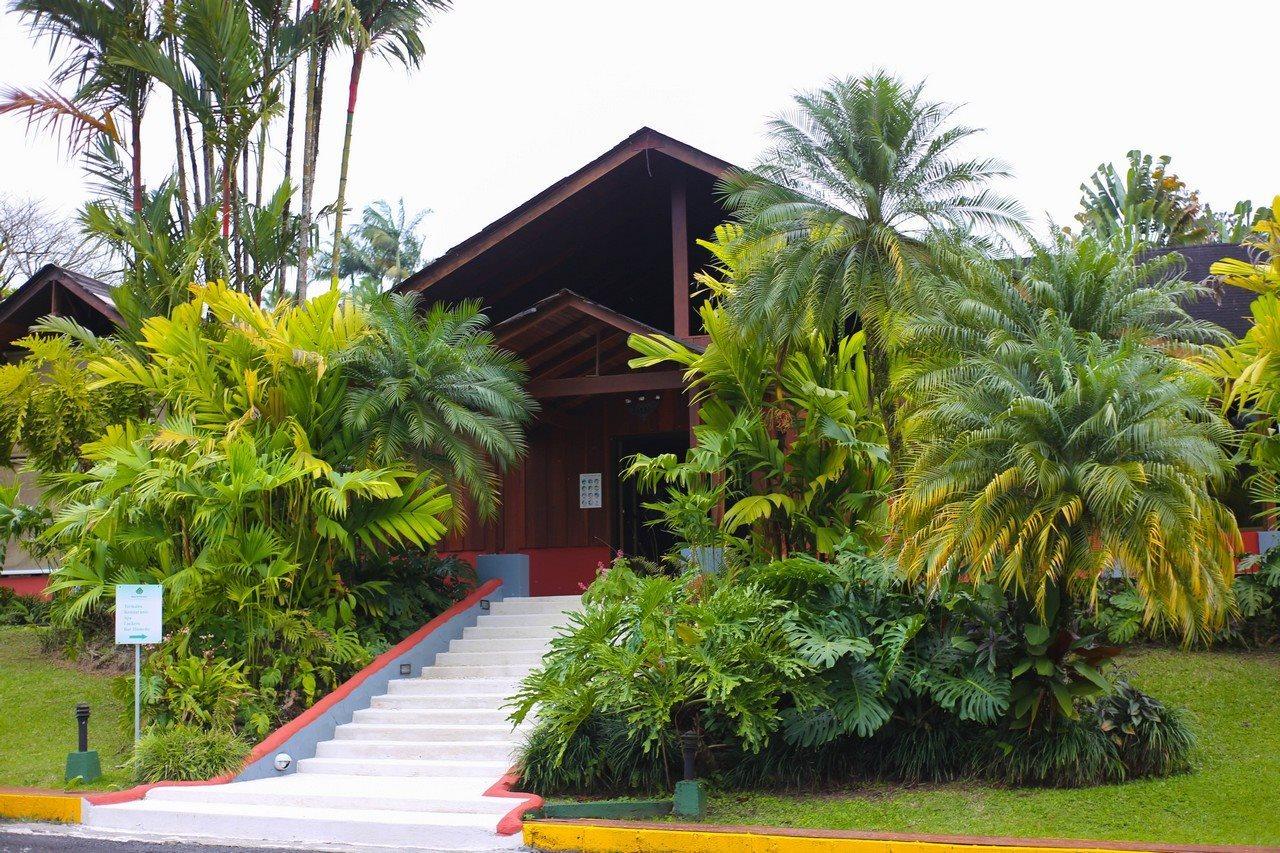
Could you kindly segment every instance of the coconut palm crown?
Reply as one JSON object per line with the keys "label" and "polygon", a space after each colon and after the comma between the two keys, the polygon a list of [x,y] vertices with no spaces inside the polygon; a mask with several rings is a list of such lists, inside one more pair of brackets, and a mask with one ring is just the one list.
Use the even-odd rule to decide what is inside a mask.
{"label": "coconut palm crown", "polygon": [[988,184],[1009,174],[998,160],[961,158],[955,149],[977,131],[951,122],[955,107],[925,99],[923,84],[910,85],[881,71],[862,77],[831,80],[823,90],[797,95],[795,111],[769,123],[773,145],[755,171],[729,173],[720,186],[726,206],[743,226],[745,240],[771,248],[762,262],[740,279],[729,308],[749,323],[782,341],[803,336],[815,325],[837,335],[855,313],[866,331],[873,386],[892,446],[894,436],[892,402],[884,398],[893,326],[909,272],[908,258],[924,253],[923,238],[940,231],[972,233],[975,228],[995,228],[1015,223],[1023,217],[1019,204],[994,192]]}

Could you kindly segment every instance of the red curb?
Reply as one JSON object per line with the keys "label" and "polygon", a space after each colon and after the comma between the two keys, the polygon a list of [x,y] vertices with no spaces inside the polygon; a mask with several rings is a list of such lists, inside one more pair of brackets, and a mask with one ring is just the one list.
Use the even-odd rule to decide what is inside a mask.
{"label": "red curb", "polygon": [[500,835],[513,835],[522,831],[523,825],[522,817],[525,812],[541,807],[544,803],[543,797],[534,794],[512,791],[512,786],[519,780],[519,774],[514,768],[484,792],[484,796],[521,799],[522,803],[505,814],[498,823],[496,832]]}
{"label": "red curb", "polygon": [[494,579],[484,583],[465,598],[452,606],[405,639],[381,655],[306,711],[271,734],[254,748],[239,770],[207,780],[148,783],[124,790],[84,797],[91,805],[108,805],[134,801],[142,798],[151,790],[158,787],[211,785],[228,783],[254,763],[269,754],[350,694],[378,671],[412,648],[448,621],[473,606],[502,585],[501,579]]}

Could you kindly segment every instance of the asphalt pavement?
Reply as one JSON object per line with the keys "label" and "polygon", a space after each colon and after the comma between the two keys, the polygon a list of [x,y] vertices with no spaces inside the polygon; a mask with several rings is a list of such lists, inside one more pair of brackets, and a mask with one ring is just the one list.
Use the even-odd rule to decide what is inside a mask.
{"label": "asphalt pavement", "polygon": [[49,825],[26,825],[0,824],[0,853],[106,853],[197,853],[252,853],[256,851],[278,853],[282,850],[314,850],[319,848],[297,847],[209,846],[176,840],[168,842],[147,842],[86,836],[75,830]]}

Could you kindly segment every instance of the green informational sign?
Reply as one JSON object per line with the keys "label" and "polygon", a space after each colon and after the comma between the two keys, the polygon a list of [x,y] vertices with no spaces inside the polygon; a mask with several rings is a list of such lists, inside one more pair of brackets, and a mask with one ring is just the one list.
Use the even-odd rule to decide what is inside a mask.
{"label": "green informational sign", "polygon": [[116,585],[115,640],[117,644],[133,645],[161,643],[163,631],[162,608],[162,585],[132,584],[128,585]]}

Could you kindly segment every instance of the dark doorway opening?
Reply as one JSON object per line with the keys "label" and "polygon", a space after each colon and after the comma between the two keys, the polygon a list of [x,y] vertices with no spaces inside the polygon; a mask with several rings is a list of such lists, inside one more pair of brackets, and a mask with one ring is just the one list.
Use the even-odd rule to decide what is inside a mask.
{"label": "dark doorway opening", "polygon": [[665,498],[666,486],[660,486],[657,490],[641,489],[635,481],[621,475],[629,457],[641,452],[649,457],[671,452],[682,459],[689,446],[689,437],[686,431],[617,437],[614,441],[614,466],[618,513],[619,547],[624,553],[656,560],[672,550],[678,540],[674,534],[662,525],[653,523],[661,516],[643,504]]}

